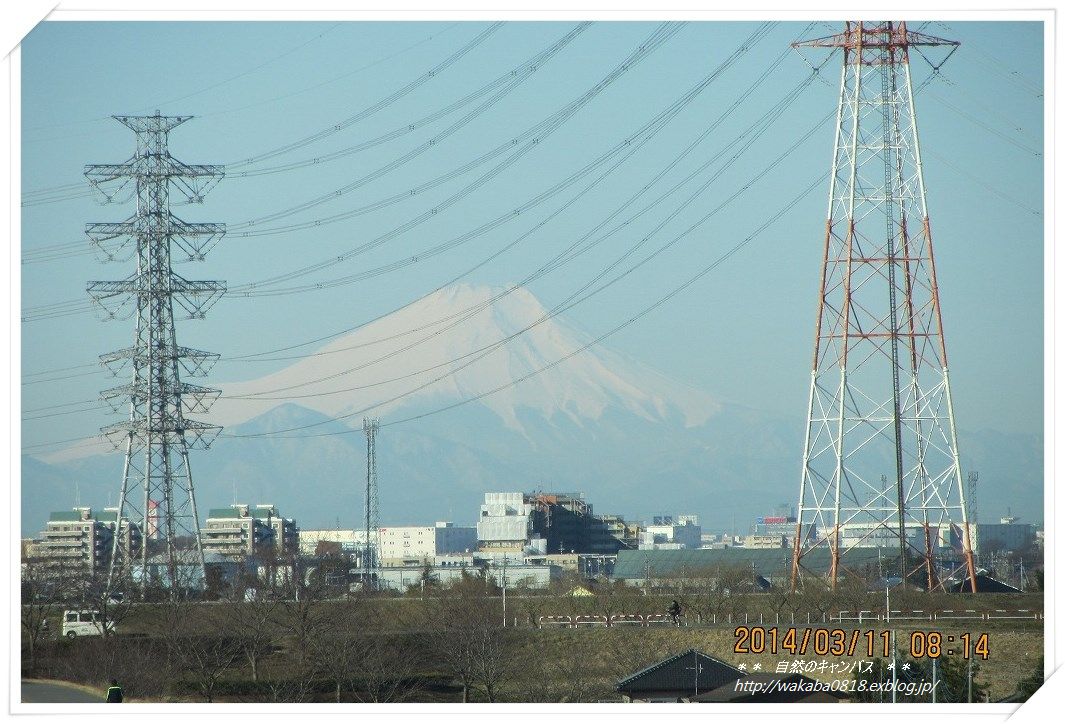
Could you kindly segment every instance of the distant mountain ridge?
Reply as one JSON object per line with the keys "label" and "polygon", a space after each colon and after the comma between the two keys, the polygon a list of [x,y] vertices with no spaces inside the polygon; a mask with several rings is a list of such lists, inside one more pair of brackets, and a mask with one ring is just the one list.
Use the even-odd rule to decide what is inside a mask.
{"label": "distant mountain ridge", "polygon": [[[699,512],[709,528],[746,530],[750,520],[797,495],[802,424],[801,411],[788,420],[717,401],[710,393],[675,380],[598,344],[579,352],[566,361],[510,387],[506,385],[580,349],[592,339],[557,316],[535,325],[548,311],[528,290],[457,285],[430,295],[400,311],[341,336],[277,372],[256,379],[221,385],[224,395],[206,419],[226,426],[226,434],[205,453],[194,453],[192,463],[200,510],[238,502],[273,502],[305,528],[359,525],[366,446],[361,429],[363,412],[382,418],[378,449],[382,520],[395,525],[445,519],[472,523],[485,491],[542,489],[584,493],[599,513],[620,513],[636,519],[664,512]],[[984,432],[960,435],[964,461],[981,472],[980,510],[1012,509],[1030,521],[1042,511],[1042,437]],[[86,454],[79,447],[44,461],[23,455],[22,512],[24,534],[39,531],[49,511],[73,506],[73,481],[78,481],[82,503],[103,506],[116,499],[122,460],[120,454]],[[500,386],[500,391],[408,423],[388,424],[468,400]],[[465,367],[479,352],[513,336],[507,343]],[[285,431],[278,436],[237,437]]]}

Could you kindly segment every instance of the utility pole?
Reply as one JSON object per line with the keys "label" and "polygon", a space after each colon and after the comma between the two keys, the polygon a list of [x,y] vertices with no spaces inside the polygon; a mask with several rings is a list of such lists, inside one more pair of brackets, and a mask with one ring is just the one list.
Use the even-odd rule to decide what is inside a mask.
{"label": "utility pole", "polygon": [[938,659],[933,657],[932,662],[932,702],[933,704],[937,702],[937,693],[936,691],[938,683]]}
{"label": "utility pole", "polygon": [[980,547],[978,517],[977,492],[979,477],[979,471],[973,470],[968,473],[967,479],[969,486],[969,506],[970,512],[969,521],[975,535],[973,537],[974,554],[979,558],[979,551]]}
{"label": "utility pole", "polygon": [[968,703],[973,703],[972,686],[973,673],[972,670],[972,660],[973,658],[971,650],[967,659],[967,699]]}
{"label": "utility pole", "polygon": [[[100,392],[115,412],[127,408],[129,419],[100,429],[116,449],[125,449],[114,540],[107,578],[107,590],[125,586],[139,573],[142,599],[149,585],[149,558],[162,553],[170,596],[177,597],[183,587],[194,587],[204,581],[204,562],[189,449],[209,447],[221,427],[186,418],[185,413],[205,413],[221,392],[181,381],[182,375],[201,376],[206,374],[219,355],[178,345],[175,324],[175,307],[189,319],[204,318],[206,310],[226,292],[223,281],[189,281],[172,270],[174,254],[198,262],[225,233],[224,223],[188,223],[170,212],[170,193],[178,193],[191,203],[201,203],[205,193],[225,175],[222,165],[187,165],[169,155],[168,133],[191,117],[155,115],[149,116],[113,116],[136,134],[136,151],[125,163],[87,165],[84,173],[94,187],[133,180],[137,203],[135,214],[123,222],[88,223],[85,232],[107,261],[113,261],[124,251],[137,258],[134,274],[119,281],[89,281],[87,291],[107,319],[136,315],[133,346],[100,356],[101,363],[116,376],[130,366],[133,377],[123,385]],[[130,525],[123,529],[122,517],[128,517]]]}
{"label": "utility pole", "polygon": [[507,616],[506,611],[507,574],[507,564],[508,560],[506,554],[504,553],[502,569],[502,597],[503,619],[503,627],[506,627]]}
{"label": "utility pole", "polygon": [[891,634],[892,660],[891,670],[892,674],[891,678],[892,682],[891,703],[897,703],[897,660],[896,637],[896,633],[892,629]]}
{"label": "utility pole", "polygon": [[363,560],[363,586],[369,588],[375,585],[374,579],[380,564],[379,555],[380,538],[378,502],[378,486],[376,456],[376,434],[379,428],[379,420],[375,418],[364,418],[364,431],[367,441],[367,463],[365,497],[365,510],[366,542]]}
{"label": "utility pole", "polygon": [[[823,250],[791,580],[795,590],[803,557],[818,548],[829,552],[831,586],[837,585],[844,554],[867,538],[860,530],[887,531],[897,538],[900,578],[906,582],[923,567],[928,589],[942,587],[931,531],[962,523],[965,566],[974,579],[965,492],[963,488],[939,294],[910,70],[910,52],[945,52],[938,69],[959,43],[909,30],[905,22],[847,22],[842,33],[792,44],[797,49],[842,49],[842,61]],[[876,484],[874,465],[885,458],[894,464],[885,482]],[[857,535],[843,536],[847,526],[861,527]]]}

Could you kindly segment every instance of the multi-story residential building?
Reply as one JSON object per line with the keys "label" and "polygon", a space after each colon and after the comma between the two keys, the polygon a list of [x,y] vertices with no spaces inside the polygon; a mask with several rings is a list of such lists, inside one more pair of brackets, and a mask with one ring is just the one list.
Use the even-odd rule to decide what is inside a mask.
{"label": "multi-story residential building", "polygon": [[262,556],[285,557],[294,555],[298,552],[299,530],[293,519],[282,517],[274,505],[256,505],[236,504],[226,508],[210,509],[205,526],[201,529],[202,545],[205,553],[216,553],[227,557],[244,558]]}
{"label": "multi-story residential building", "polygon": [[[49,565],[88,574],[98,573],[105,570],[110,563],[118,514],[117,508],[107,508],[95,513],[91,507],[80,507],[72,510],[51,513],[45,529],[40,535],[40,540],[28,549],[29,557]],[[139,527],[124,517],[121,522],[122,529],[127,533],[124,538],[128,553],[139,550],[141,543]]]}
{"label": "multi-story residential building", "polygon": [[435,562],[437,557],[452,554],[461,554],[476,550],[478,541],[477,528],[470,526],[457,526],[450,522],[436,522],[435,526],[419,526],[385,527],[380,528],[380,548],[379,559],[382,565],[418,565]]}

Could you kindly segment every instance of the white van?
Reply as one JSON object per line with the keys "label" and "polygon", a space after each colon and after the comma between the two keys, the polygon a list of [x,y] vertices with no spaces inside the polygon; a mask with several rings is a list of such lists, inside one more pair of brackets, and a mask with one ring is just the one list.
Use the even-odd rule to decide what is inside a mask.
{"label": "white van", "polygon": [[[62,635],[72,640],[78,636],[102,636],[103,630],[100,618],[101,614],[97,611],[87,610],[64,610]],[[109,620],[106,624],[106,629],[109,634],[115,633],[115,627],[114,622]]]}

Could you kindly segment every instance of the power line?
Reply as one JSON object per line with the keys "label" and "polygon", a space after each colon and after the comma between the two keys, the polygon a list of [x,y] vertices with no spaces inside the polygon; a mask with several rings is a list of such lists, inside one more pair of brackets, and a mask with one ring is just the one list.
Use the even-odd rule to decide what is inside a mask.
{"label": "power line", "polygon": [[334,23],[322,32],[306,41],[247,70],[201,89],[176,98],[151,104],[140,109],[142,112],[150,109],[177,103],[223,86],[252,74],[273,63],[292,54],[317,41],[340,26],[342,23]]}
{"label": "power line", "polygon": [[232,293],[249,293],[256,288],[294,279],[342,262],[376,247],[435,217],[440,211],[445,210],[472,193],[536,147],[546,138],[618,78],[675,34],[681,27],[673,23],[663,23],[647,40],[623,62],[617,66],[598,83],[577,99],[509,142],[498,147],[482,158],[510,149],[523,139],[529,139],[501,162],[484,173],[474,181],[426,211],[387,232],[364,244],[334,257],[290,272],[254,282],[235,285],[232,289]]}
{"label": "power line", "polygon": [[[427,412],[382,424],[381,428],[414,421],[450,410],[484,398],[519,384],[559,365],[629,326],[669,301],[726,261],[747,245],[763,231],[793,208],[826,178],[828,174],[822,174],[809,185],[796,197],[767,220],[748,236],[681,284],[630,318],[567,354],[518,378],[484,392]],[[223,435],[228,439],[246,439],[260,437],[283,437],[298,438],[321,437],[350,434],[362,432],[356,429],[292,436],[281,434],[318,426],[321,422],[268,433],[237,435]],[[328,422],[359,415],[412,393],[407,394],[379,403],[353,413],[336,417]]]}
{"label": "power line", "polygon": [[[807,140],[822,126],[835,115],[834,112],[826,115],[786,151],[716,207],[668,241],[628,268],[589,292],[589,287],[603,277],[650,238],[645,237],[592,280],[536,321],[501,340],[475,351],[476,357],[438,377],[413,389],[358,411],[334,417],[329,420],[267,433],[230,434],[225,437],[261,437],[314,427],[361,414],[406,397],[430,386],[471,365],[518,336],[598,294],[625,278],[689,235],[715,215],[726,205],[744,192],[753,183],[765,175],[798,147]],[[827,174],[822,175],[772,220],[774,220],[808,194]],[[707,187],[705,183],[684,203],[691,203]],[[341,376],[353,370],[346,371],[315,380],[312,384]],[[273,390],[282,391],[303,386],[309,383],[303,383]],[[753,237],[748,237],[737,249]],[[756,233],[765,228],[766,223]],[[360,369],[363,365],[352,369]]]}
{"label": "power line", "polygon": [[[490,108],[530,77],[574,39],[590,26],[590,21],[578,25],[553,44],[516,67],[456,101],[367,141],[313,157],[269,167],[231,173],[231,177],[239,178],[273,174],[306,167],[320,165],[364,151],[413,133],[420,129],[454,113],[500,87],[505,87],[505,92],[499,92],[490,102],[480,106],[478,112],[463,120],[463,125]],[[436,145],[445,137],[458,130],[459,126],[433,138],[428,145]]]}
{"label": "power line", "polygon": [[[748,96],[768,78],[772,71],[776,69],[787,54],[786,50],[765,70],[753,84],[738,97],[728,109],[712,123],[701,136],[694,141],[678,156],[638,193],[625,202],[609,218],[578,241],[584,240],[621,211],[624,207],[633,202],[656,181],[678,163],[721,123],[735,111]],[[571,205],[621,163],[620,160],[616,165],[603,174],[583,191],[538,224],[521,236],[468,269],[431,290],[430,294],[435,293],[467,276],[507,251]],[[285,352],[325,341],[349,333],[404,309],[418,300],[414,300],[372,319],[354,326],[298,343],[255,353],[239,355],[220,361],[253,360],[257,357]],[[639,143],[645,143],[652,136],[648,136]],[[291,358],[269,358],[270,361]],[[437,320],[437,322],[447,321],[450,317]],[[413,331],[420,331],[424,326]],[[632,149],[634,153],[637,146]]]}
{"label": "power line", "polygon": [[381,100],[357,113],[331,126],[297,140],[244,159],[223,164],[230,169],[236,169],[301,148],[337,133],[371,116],[394,103],[430,81],[482,43],[503,26],[504,22],[494,22],[460,49],[419,77]]}
{"label": "power line", "polygon": [[[227,79],[210,85],[178,98],[154,103],[141,109],[146,110],[151,109],[190,98],[251,74],[270,64],[290,55],[315,42],[336,28],[341,23],[335,23],[324,31],[280,54],[272,57],[256,66]],[[75,126],[112,120],[110,116],[103,116],[91,119],[49,124],[23,129],[32,132],[38,130]],[[43,140],[55,140],[53,139],[39,139]]]}
{"label": "power line", "polygon": [[[484,307],[521,286],[561,265],[554,262],[566,263],[629,225],[637,218],[667,198],[671,198],[674,193],[713,164],[730,148],[745,136],[749,136],[743,145],[722,168],[705,181],[651,231],[576,293],[578,294],[593,284],[630,256],[692,203],[739,158],[771,125],[813,79],[812,74],[749,129],[756,132],[745,133],[682,180],[663,193],[653,202],[610,231],[567,259],[566,254],[625,209],[629,202],[622,204],[616,212],[564,252],[532,275],[502,294],[498,295],[484,305]],[[476,309],[450,325],[412,343],[372,360],[331,375],[241,397],[245,399],[293,399],[295,397],[265,398],[262,395],[295,389],[351,374],[410,350],[467,320],[481,309]],[[830,119],[833,114],[829,113],[796,142],[716,207],[705,219],[718,213],[751,185],[762,178],[778,165]],[[332,393],[314,393],[299,397],[314,397]],[[667,244],[667,248],[680,239],[679,238]],[[228,395],[226,399],[238,399]]]}
{"label": "power line", "polygon": [[[439,30],[393,53],[321,82],[287,93],[270,97],[265,99],[241,106],[199,114],[200,118],[217,116],[237,112],[291,98],[332,84],[377,66],[402,55],[433,40],[459,26],[462,23],[452,23]],[[55,192],[84,189],[84,182],[79,182],[54,187],[24,191],[23,198],[28,196],[51,195]],[[93,121],[109,120],[109,117],[102,117]],[[74,123],[81,124],[87,121],[79,121]],[[39,139],[43,140],[56,140],[54,139]]]}
{"label": "power line", "polygon": [[[561,109],[529,129],[478,158],[399,195],[400,200],[410,198],[476,168],[509,151],[513,151],[513,159],[524,155],[513,149],[520,143],[540,132],[542,137],[533,139],[534,145],[583,107],[618,77],[674,34],[680,27],[673,27],[669,33],[656,38],[664,29],[660,27],[639,50],[630,55],[622,71],[614,73],[580,98]],[[393,160],[339,188],[288,208],[232,225],[231,230],[245,229],[292,215],[334,200],[382,177],[428,151],[458,131],[517,87],[529,77],[529,72],[519,75],[494,95],[424,143]],[[315,227],[349,218],[359,214],[361,209],[284,226],[238,232],[234,236],[246,237],[259,236]],[[586,28],[586,24],[575,28],[547,51],[549,57],[555,54]],[[477,187],[476,182],[467,187],[472,190]],[[430,215],[438,213],[436,209]]]}
{"label": "power line", "polygon": [[[770,73],[778,67],[786,54],[786,51],[775,59],[770,65],[715,121],[709,125],[700,137],[690,145],[686,150],[664,169],[659,173],[658,177],[627,202],[621,206],[606,220],[573,245],[564,254],[570,250],[608,222],[624,209],[627,204],[633,202],[639,195],[645,191],[693,149],[696,145],[713,131],[743,103],[749,95],[767,79]],[[761,28],[746,40],[734,54],[690,90],[686,96],[682,96],[674,105],[664,111],[657,117],[647,124],[644,128],[649,128],[656,121],[660,121],[678,103],[682,102],[686,97],[690,98],[710,81],[727,68],[738,55],[748,50],[759,38],[765,28]],[[296,344],[256,353],[236,356],[221,361],[229,362],[245,360],[286,351],[322,341],[347,333],[392,313],[397,312],[409,305],[409,303],[355,327],[345,329],[335,333]],[[442,284],[433,291],[438,291],[448,285],[456,282],[492,260],[518,243],[578,199],[580,194],[532,229],[525,234],[464,272]],[[527,278],[527,281],[552,270],[552,267],[545,267],[532,277]],[[653,129],[651,135],[658,132],[664,126],[660,125]],[[645,208],[644,213],[662,200],[664,196],[650,206]],[[635,151],[639,144],[630,146],[630,153]],[[645,136],[641,144],[649,140],[651,136]],[[599,238],[596,244],[610,235]],[[807,81],[805,81],[798,87],[804,87]],[[626,146],[628,140],[619,145]],[[604,174],[599,177],[599,181],[606,175]],[[745,132],[737,141],[743,138]],[[812,70],[816,74],[817,68]],[[578,255],[573,255],[570,259],[574,258]],[[586,249],[578,253],[583,253]]]}
{"label": "power line", "polygon": [[[744,151],[752,145],[763,133],[767,131],[773,121],[780,117],[785,109],[813,79],[813,74],[807,78],[768,111],[763,116],[755,125],[758,131],[750,135],[746,132],[713,157],[693,173],[664,193],[654,202],[637,214],[641,214],[658,204],[662,200],[669,197],[678,189],[720,157],[723,152],[734,145],[745,136],[751,135],[742,149],[731,157],[729,165],[737,160]],[[679,235],[654,252],[636,265],[572,304],[567,304],[603,277],[633,253],[649,239],[655,232],[647,235],[589,282],[561,303],[559,310],[566,310],[602,291],[661,253],[692,231],[696,227],[692,226],[683,234]],[[528,329],[527,328],[504,340],[471,352],[456,359],[386,381],[329,392],[323,392],[304,395],[290,395],[278,398],[264,397],[261,392],[254,395],[234,397],[225,396],[229,399],[294,399],[302,397],[318,397],[358,389],[377,386],[419,375],[437,368],[448,365],[475,355],[480,355],[463,366],[464,367],[475,362],[499,346],[507,342]],[[748,181],[717,207],[699,221],[697,225],[704,223],[728,204],[740,195],[753,183],[763,177],[799,146],[811,137],[814,132],[823,125],[833,114],[828,114],[809,131],[777,158]],[[656,230],[662,228],[679,213],[699,197],[713,179],[719,177],[728,166],[719,170],[711,180],[701,185],[684,203],[657,225]],[[662,177],[671,168],[699,142],[709,134],[717,123],[716,121],[679,156],[661,172],[655,180]],[[358,370],[399,353],[395,352],[348,371]],[[329,379],[328,377],[307,383],[269,391],[274,392],[315,383]],[[723,120],[724,116],[739,104],[750,91],[748,89],[718,121]],[[523,281],[503,294],[498,295],[488,302],[489,304],[509,292],[527,282]],[[429,338],[425,338],[398,351],[405,351],[439,333],[437,332]],[[607,236],[631,223],[631,219],[616,227]],[[451,328],[473,315],[469,313],[447,328]],[[627,201],[609,218],[612,218],[623,209],[629,205]],[[652,185],[653,181],[646,185],[644,189],[638,192],[637,196]],[[596,228],[600,228],[608,222],[603,222]],[[607,237],[602,237],[594,243],[598,243]],[[555,259],[557,260],[564,256],[566,251]],[[541,269],[550,268],[549,265]],[[448,373],[453,374],[455,369]],[[772,70],[772,66],[766,73]],[[549,318],[545,317],[541,322]],[[589,236],[591,232],[584,237]]]}

